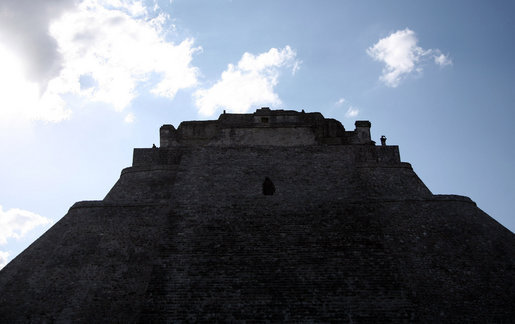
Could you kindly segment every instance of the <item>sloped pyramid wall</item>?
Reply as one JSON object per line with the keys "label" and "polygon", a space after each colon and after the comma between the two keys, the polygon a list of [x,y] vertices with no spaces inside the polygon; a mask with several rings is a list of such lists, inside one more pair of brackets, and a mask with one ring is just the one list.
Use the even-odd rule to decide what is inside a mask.
{"label": "sloped pyramid wall", "polygon": [[[391,321],[455,321],[508,322],[514,318],[515,282],[515,235],[484,213],[469,198],[449,195],[433,195],[418,178],[409,164],[400,162],[396,146],[379,147],[371,145],[314,145],[285,147],[262,146],[244,147],[179,146],[174,148],[136,149],[133,166],[122,171],[121,177],[103,201],[76,203],[65,217],[0,272],[0,317],[7,322],[70,322],[279,321],[340,321],[344,322]],[[271,196],[262,195],[262,183],[266,176],[273,181],[277,191]]]}

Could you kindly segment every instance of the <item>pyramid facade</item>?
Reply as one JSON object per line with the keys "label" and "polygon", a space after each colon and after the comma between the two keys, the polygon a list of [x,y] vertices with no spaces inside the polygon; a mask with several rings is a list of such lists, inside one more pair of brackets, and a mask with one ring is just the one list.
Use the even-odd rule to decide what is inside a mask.
{"label": "pyramid facade", "polygon": [[[184,122],[177,128],[166,124],[160,128],[160,147],[134,149],[133,165],[123,170],[118,181],[102,201],[85,201],[74,204],[63,218],[0,272],[0,317],[9,322],[172,322],[180,321],[283,322],[455,321],[508,322],[514,318],[515,282],[515,235],[482,211],[467,197],[452,195],[433,195],[418,177],[409,163],[401,162],[398,146],[376,144],[370,137],[370,121],[357,121],[354,130],[348,131],[336,120],[324,118],[321,114],[263,108],[251,114],[221,114],[218,120]],[[273,183],[273,194],[264,189],[266,179]]]}

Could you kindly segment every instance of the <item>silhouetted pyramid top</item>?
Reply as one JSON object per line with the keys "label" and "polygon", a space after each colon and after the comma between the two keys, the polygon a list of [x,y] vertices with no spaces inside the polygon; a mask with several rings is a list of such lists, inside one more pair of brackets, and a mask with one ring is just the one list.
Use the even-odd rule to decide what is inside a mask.
{"label": "silhouetted pyramid top", "polygon": [[322,114],[263,108],[251,114],[222,114],[218,120],[183,122],[178,128],[166,124],[160,128],[161,147],[134,149],[133,165],[123,170],[119,179],[103,200],[75,203],[63,218],[0,272],[0,318],[6,322],[172,322],[180,321],[269,322],[511,322],[515,315],[515,235],[482,211],[467,197],[452,195],[433,195],[416,174],[409,163],[401,162],[397,145],[376,144],[370,137],[370,121],[357,121],[353,131],[347,131],[337,120],[324,118]]}
{"label": "silhouetted pyramid top", "polygon": [[267,107],[264,107],[251,114],[235,114],[225,113],[221,114],[218,120],[182,122],[177,129],[171,125],[163,125],[160,130],[161,142],[161,147],[172,147],[178,145],[244,145],[248,146],[257,145],[282,146],[328,144],[374,144],[370,137],[370,129],[371,125],[369,121],[356,121],[356,130],[347,132],[341,123],[337,120],[324,118],[322,114],[317,112],[311,113],[299,112],[292,110],[272,110]]}

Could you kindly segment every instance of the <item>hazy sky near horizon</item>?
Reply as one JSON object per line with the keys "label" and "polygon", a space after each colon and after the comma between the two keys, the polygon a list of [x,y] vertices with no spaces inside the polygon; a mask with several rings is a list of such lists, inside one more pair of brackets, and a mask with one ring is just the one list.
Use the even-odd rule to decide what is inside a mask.
{"label": "hazy sky near horizon", "polygon": [[515,197],[514,147],[511,143],[515,137],[515,1],[396,1],[190,0],[0,0],[0,233],[0,268],[11,260],[64,215],[74,202],[84,200],[101,200],[118,179],[121,169],[131,166],[133,147],[148,147],[159,143],[158,131],[162,124],[178,125],[182,120],[216,119],[221,112],[251,112],[260,107],[316,111],[341,121],[347,130],[353,130],[355,120],[371,120],[372,136],[378,142],[381,135],[387,135],[388,144],[399,145],[402,160],[411,163],[415,171],[433,193],[466,195],[475,201],[480,208],[513,232],[515,228],[515,216],[510,205]]}

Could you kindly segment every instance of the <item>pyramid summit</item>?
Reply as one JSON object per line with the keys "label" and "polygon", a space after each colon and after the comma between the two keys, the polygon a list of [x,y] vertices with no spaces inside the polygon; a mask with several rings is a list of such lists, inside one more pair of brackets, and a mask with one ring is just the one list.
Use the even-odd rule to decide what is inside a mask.
{"label": "pyramid summit", "polygon": [[387,144],[384,136],[378,146],[370,137],[370,121],[356,121],[354,130],[346,130],[341,123],[317,113],[289,110],[272,110],[266,107],[249,114],[222,113],[217,120],[183,122],[178,127],[163,125],[160,129],[160,147],[134,149],[132,166],[122,170],[119,179],[103,200],[76,202],[61,220],[0,271],[0,318],[6,322],[175,322],[217,321],[230,322],[368,322],[372,321],[405,322],[510,322],[515,316],[515,235],[487,215],[468,197],[453,195],[434,195],[418,177],[409,163],[401,162],[398,146]]}

